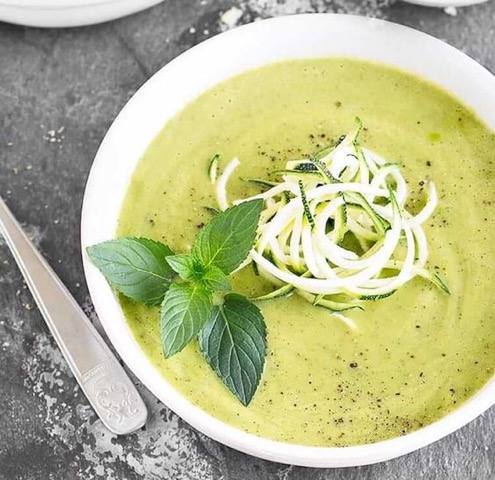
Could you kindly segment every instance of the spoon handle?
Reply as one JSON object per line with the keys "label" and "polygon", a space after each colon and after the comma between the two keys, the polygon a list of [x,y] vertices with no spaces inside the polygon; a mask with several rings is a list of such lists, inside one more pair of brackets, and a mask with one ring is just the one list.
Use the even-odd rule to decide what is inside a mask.
{"label": "spoon handle", "polygon": [[40,311],[79,384],[99,417],[107,428],[114,433],[122,435],[133,432],[145,424],[147,416],[146,407],[133,384],[122,367],[70,293],[26,235],[2,199],[0,197],[0,229],[19,267]]}

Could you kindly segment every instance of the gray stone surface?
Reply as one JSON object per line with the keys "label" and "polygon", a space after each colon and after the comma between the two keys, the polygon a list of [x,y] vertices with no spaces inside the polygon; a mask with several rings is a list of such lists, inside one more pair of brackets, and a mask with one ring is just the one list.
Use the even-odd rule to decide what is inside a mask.
{"label": "gray stone surface", "polygon": [[[453,44],[495,71],[495,2],[456,10],[457,14],[380,0],[202,0],[166,0],[163,4],[134,16],[99,26],[69,30],[43,30],[0,24],[0,191],[35,242],[91,318],[97,323],[84,281],[80,257],[79,218],[84,186],[95,152],[113,118],[138,87],[156,70],[192,45],[220,31],[259,18],[298,12],[331,12],[354,13],[385,18],[424,30]],[[131,437],[118,438],[104,429],[81,394],[39,314],[5,246],[0,243],[0,479],[221,479],[236,480],[273,479],[281,480],[308,479],[495,479],[495,413],[493,409],[460,431],[435,444],[400,459],[368,467],[333,470],[306,469],[275,464],[244,455],[208,439],[183,422],[138,384],[152,413],[146,429]]]}

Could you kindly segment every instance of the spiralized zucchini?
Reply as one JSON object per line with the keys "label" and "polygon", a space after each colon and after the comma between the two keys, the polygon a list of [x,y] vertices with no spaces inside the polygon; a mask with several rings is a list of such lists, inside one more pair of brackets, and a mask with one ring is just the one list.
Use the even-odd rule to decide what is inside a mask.
{"label": "spiralized zucchini", "polygon": [[[358,118],[356,129],[331,147],[327,147],[305,159],[289,161],[284,169],[274,172],[280,182],[253,180],[269,190],[252,197],[236,200],[234,204],[258,198],[264,199],[265,205],[259,225],[258,237],[247,263],[254,262],[260,273],[278,288],[272,292],[257,299],[262,300],[297,293],[310,302],[334,312],[352,327],[353,321],[343,316],[340,312],[354,308],[362,308],[363,300],[378,300],[389,296],[406,283],[418,276],[430,281],[447,294],[449,290],[438,274],[428,272],[425,268],[428,256],[428,245],[422,225],[432,214],[437,204],[437,196],[434,183],[430,181],[426,185],[427,197],[423,210],[413,216],[405,207],[408,197],[408,187],[399,167],[360,145],[359,140],[362,125]],[[235,157],[215,183],[217,201],[221,209],[227,209],[227,181],[240,162]]]}

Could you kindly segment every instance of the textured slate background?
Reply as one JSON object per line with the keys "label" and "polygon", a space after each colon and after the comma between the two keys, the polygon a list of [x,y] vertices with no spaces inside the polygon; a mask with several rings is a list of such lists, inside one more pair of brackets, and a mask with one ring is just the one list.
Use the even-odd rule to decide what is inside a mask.
{"label": "textured slate background", "polygon": [[[160,67],[192,45],[220,31],[259,18],[301,12],[331,12],[354,13],[388,19],[424,30],[453,44],[495,72],[495,2],[446,12],[381,0],[201,0],[166,0],[163,4],[134,16],[99,26],[69,30],[40,30],[0,24],[0,191],[19,220],[92,319],[97,323],[84,282],[79,249],[79,217],[84,186],[95,152],[113,118],[137,88]],[[130,437],[117,438],[102,427],[77,387],[34,305],[5,246],[0,242],[0,479],[208,479],[243,480],[266,479],[280,480],[307,479],[495,479],[495,409],[491,411],[450,437],[405,457],[375,466],[335,470],[309,469],[280,465],[252,458],[214,442],[195,431],[152,397],[143,387],[139,387],[152,413],[146,430]]]}

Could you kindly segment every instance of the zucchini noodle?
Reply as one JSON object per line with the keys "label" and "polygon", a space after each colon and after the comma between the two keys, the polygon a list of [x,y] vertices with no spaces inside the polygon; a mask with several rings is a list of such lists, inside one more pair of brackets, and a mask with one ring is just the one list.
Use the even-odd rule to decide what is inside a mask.
{"label": "zucchini noodle", "polygon": [[[257,195],[232,202],[238,204],[259,197],[265,202],[260,220],[257,239],[247,262],[254,262],[257,272],[276,286],[277,290],[256,299],[266,300],[296,293],[314,305],[329,309],[351,328],[355,328],[355,323],[340,313],[353,308],[362,308],[364,300],[377,300],[390,296],[399,288],[417,276],[429,281],[448,294],[448,288],[438,274],[428,272],[425,267],[428,257],[428,245],[422,226],[435,210],[438,200],[434,182],[427,181],[426,201],[421,211],[415,216],[405,208],[408,197],[408,187],[399,165],[388,162],[376,153],[362,147],[358,141],[362,123],[357,119],[357,127],[332,147],[326,147],[305,159],[288,161],[283,170],[273,172],[281,181],[276,182],[257,179],[249,180],[268,190]],[[216,163],[214,167],[214,183],[218,205],[224,211],[228,206],[226,185],[239,163],[236,157],[226,167],[220,177],[216,178]]]}

